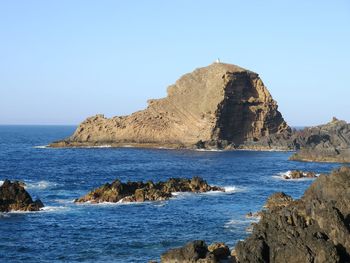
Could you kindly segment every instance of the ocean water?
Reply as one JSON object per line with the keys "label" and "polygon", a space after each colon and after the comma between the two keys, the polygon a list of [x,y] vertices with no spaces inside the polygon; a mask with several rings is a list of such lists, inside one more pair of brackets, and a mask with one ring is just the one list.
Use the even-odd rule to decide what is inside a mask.
{"label": "ocean water", "polygon": [[[74,130],[74,126],[0,126],[0,182],[5,179],[20,180],[26,182],[28,192],[35,198],[40,198],[46,206],[44,210],[39,212],[14,212],[0,215],[0,262],[146,262],[152,259],[158,259],[161,253],[171,248],[183,245],[188,241],[196,239],[205,239],[207,243],[222,241],[233,247],[237,241],[244,239],[249,233],[245,230],[253,221],[244,217],[246,213],[260,210],[267,197],[274,192],[283,191],[296,198],[301,196],[306,188],[312,183],[312,179],[298,181],[294,180],[283,180],[280,175],[294,169],[310,170],[319,173],[329,172],[340,164],[292,162],[287,159],[293,153],[287,152],[221,151],[202,151],[124,148],[54,149],[42,147],[53,141],[70,135]],[[200,175],[211,184],[226,187],[227,193],[180,194],[168,201],[137,204],[74,204],[73,200],[94,188],[118,178],[124,181],[131,180],[165,180],[171,177],[191,177]]]}

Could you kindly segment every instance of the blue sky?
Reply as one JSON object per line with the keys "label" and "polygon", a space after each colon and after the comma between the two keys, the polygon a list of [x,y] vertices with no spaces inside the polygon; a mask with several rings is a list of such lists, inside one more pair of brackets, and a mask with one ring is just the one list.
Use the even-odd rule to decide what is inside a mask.
{"label": "blue sky", "polygon": [[3,0],[0,5],[0,124],[77,124],[89,116],[101,112],[108,117],[128,114],[145,107],[147,99],[165,97],[167,86],[173,83],[183,74],[211,63],[218,57],[224,62],[236,64],[259,73],[264,82],[279,105],[279,109],[290,125],[311,125],[325,123],[333,116],[350,121],[350,79],[350,1],[258,1],[151,1],[108,1],[68,0],[47,1]]}

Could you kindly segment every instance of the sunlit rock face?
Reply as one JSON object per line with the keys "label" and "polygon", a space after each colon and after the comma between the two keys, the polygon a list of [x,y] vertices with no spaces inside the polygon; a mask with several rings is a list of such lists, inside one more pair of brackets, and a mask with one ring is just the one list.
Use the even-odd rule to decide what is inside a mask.
{"label": "sunlit rock face", "polygon": [[[111,118],[106,118],[102,115],[97,115],[89,118],[82,122],[72,136],[62,141],[54,143],[50,146],[58,147],[111,144],[116,146],[124,144],[136,144],[142,146],[154,146],[165,145],[179,147],[213,147],[224,148],[230,146],[236,147],[247,142],[257,142],[262,138],[266,138],[272,135],[289,133],[290,129],[279,111],[276,103],[263,83],[258,74],[234,65],[221,63],[215,63],[205,67],[197,69],[190,73],[184,75],[168,88],[166,98],[149,100],[147,109],[125,116],[119,116]],[[266,148],[272,145],[265,144]]]}

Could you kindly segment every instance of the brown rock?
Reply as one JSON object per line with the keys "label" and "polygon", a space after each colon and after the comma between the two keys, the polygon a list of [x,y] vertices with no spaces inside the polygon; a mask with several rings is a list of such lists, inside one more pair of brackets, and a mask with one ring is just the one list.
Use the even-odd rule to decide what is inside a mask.
{"label": "brown rock", "polygon": [[290,196],[282,192],[279,192],[272,194],[268,199],[264,207],[271,210],[276,209],[287,206],[288,205],[293,201],[293,198]]}
{"label": "brown rock", "polygon": [[283,178],[288,180],[289,179],[294,179],[311,178],[315,178],[317,177],[316,173],[312,172],[306,172],[298,170],[294,170],[289,173],[284,175],[283,174]]}
{"label": "brown rock", "polygon": [[[206,67],[197,69],[191,73],[185,75],[168,88],[168,97],[161,99],[149,100],[147,109],[136,112],[128,116],[115,117],[108,119],[101,115],[92,116],[81,123],[73,135],[65,140],[51,144],[51,147],[90,146],[109,144],[113,146],[132,145],[147,147],[157,147],[161,146],[174,147],[187,147],[224,148],[242,145],[247,141],[255,143],[262,138],[270,138],[271,135],[290,134],[290,129],[277,109],[277,105],[264,85],[258,74],[234,65],[219,63],[215,63]],[[271,148],[270,142],[266,142],[262,147]]]}
{"label": "brown rock", "polygon": [[222,188],[209,185],[206,181],[199,177],[193,177],[192,179],[178,178],[171,178],[164,182],[153,183],[152,180],[146,183],[142,182],[131,182],[123,183],[116,179],[112,184],[108,183],[92,191],[86,195],[80,198],[75,200],[75,202],[89,202],[93,203],[110,202],[133,202],[156,201],[168,200],[172,195],[173,192],[197,192],[220,191],[226,191]]}
{"label": "brown rock", "polygon": [[39,200],[33,201],[31,197],[25,189],[22,182],[5,180],[3,184],[0,187],[0,212],[21,211],[38,211],[45,205]]}
{"label": "brown rock", "polygon": [[230,250],[228,246],[223,243],[214,243],[209,246],[208,247],[208,251],[214,255],[217,260],[226,259],[230,256]]}

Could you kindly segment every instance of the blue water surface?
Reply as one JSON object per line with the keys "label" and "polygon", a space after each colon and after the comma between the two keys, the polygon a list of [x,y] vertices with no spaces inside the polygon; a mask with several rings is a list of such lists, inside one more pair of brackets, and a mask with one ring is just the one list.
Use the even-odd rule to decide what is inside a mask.
{"label": "blue water surface", "polygon": [[[314,171],[319,173],[328,172],[340,164],[292,162],[287,160],[291,152],[270,152],[236,151],[214,152],[178,150],[123,148],[55,149],[41,147],[53,141],[69,136],[75,130],[74,126],[0,126],[0,180],[7,179],[24,181],[30,194],[35,198],[40,198],[46,206],[43,211],[33,212],[0,214],[0,262],[146,262],[152,259],[158,259],[161,253],[171,248],[183,245],[188,241],[196,239],[203,239],[210,243],[216,241],[224,241],[232,248],[237,241],[248,236],[246,229],[252,221],[244,217],[246,213],[260,210],[266,199],[273,192],[282,191],[296,198],[301,196],[313,180],[289,181],[280,179],[278,175],[289,170],[298,169]],[[200,175],[211,184],[226,187],[228,193],[182,194],[163,202],[135,204],[118,204],[82,205],[74,204],[73,200],[94,188],[118,178],[124,181],[131,180],[165,180],[171,177],[191,177]]]}

